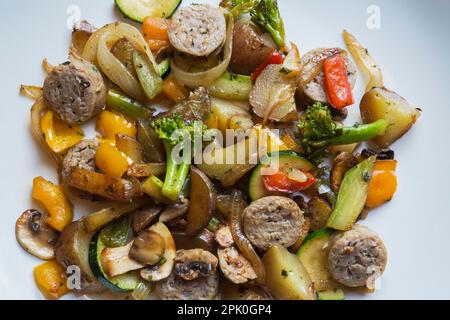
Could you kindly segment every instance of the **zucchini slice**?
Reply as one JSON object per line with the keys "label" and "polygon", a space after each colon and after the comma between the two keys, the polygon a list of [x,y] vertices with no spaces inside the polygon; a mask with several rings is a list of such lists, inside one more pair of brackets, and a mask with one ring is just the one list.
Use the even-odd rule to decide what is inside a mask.
{"label": "zucchini slice", "polygon": [[144,18],[149,16],[153,17],[157,17],[168,18],[174,13],[180,4],[181,4],[182,0],[115,0],[115,2],[122,13],[127,17],[135,21],[139,22],[143,22]]}
{"label": "zucchini slice", "polygon": [[249,187],[249,194],[253,202],[254,201],[266,196],[269,196],[271,193],[265,188],[261,171],[263,167],[269,165],[272,159],[278,156],[279,162],[279,166],[280,170],[289,167],[296,168],[304,172],[308,172],[313,169],[313,164],[298,154],[292,151],[282,151],[269,154],[268,156],[261,160],[261,162],[253,171],[250,178]]}
{"label": "zucchini slice", "polygon": [[297,252],[297,255],[301,261],[311,277],[317,291],[330,290],[335,290],[337,285],[333,279],[331,274],[328,269],[328,252],[327,245],[331,235],[332,231],[325,229],[321,229],[309,235]]}
{"label": "zucchini slice", "polygon": [[109,277],[104,271],[101,262],[101,253],[106,247],[102,240],[101,231],[100,231],[92,238],[89,249],[89,263],[92,271],[102,285],[111,290],[115,292],[122,293],[130,292],[134,290],[138,284],[142,281],[139,275],[139,271],[134,271],[114,277]]}
{"label": "zucchini slice", "polygon": [[158,94],[162,92],[163,88],[163,83],[162,79],[158,73],[159,73],[153,66],[150,60],[143,54],[136,50],[133,54],[133,62],[137,76],[146,95],[149,100],[154,99]]}
{"label": "zucchini slice", "polygon": [[341,289],[333,289],[335,290],[330,290],[322,291],[317,293],[318,299],[319,300],[345,300],[345,296],[343,290]]}
{"label": "zucchini slice", "polygon": [[170,72],[170,58],[167,58],[163,60],[158,64],[158,70],[160,75],[163,79],[167,77]]}
{"label": "zucchini slice", "polygon": [[335,207],[327,222],[327,227],[343,231],[350,230],[365,206],[370,181],[376,159],[376,157],[370,157],[357,165],[346,172],[339,191]]}
{"label": "zucchini slice", "polygon": [[235,74],[226,71],[213,85],[208,88],[210,95],[218,98],[236,100],[241,100],[248,101],[251,90],[252,92],[253,83],[250,76]]}

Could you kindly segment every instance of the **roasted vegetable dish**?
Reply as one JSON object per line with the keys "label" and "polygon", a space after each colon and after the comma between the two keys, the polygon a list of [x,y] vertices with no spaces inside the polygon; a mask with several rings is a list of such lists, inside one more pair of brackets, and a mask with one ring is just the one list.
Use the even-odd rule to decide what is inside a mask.
{"label": "roasted vegetable dish", "polygon": [[[20,92],[35,100],[31,110],[31,130],[35,139],[54,161],[59,174],[58,182],[36,176],[32,183],[32,197],[39,207],[23,211],[16,223],[17,242],[29,253],[46,262],[34,267],[34,277],[38,288],[47,299],[58,299],[71,292],[76,295],[112,292],[125,298],[198,300],[221,299],[254,300],[343,300],[347,288],[365,288],[366,294],[376,289],[375,282],[387,268],[388,252],[379,235],[360,223],[372,210],[393,199],[397,186],[395,154],[391,147],[415,125],[422,112],[392,90],[384,87],[381,68],[363,45],[348,31],[342,32],[346,48],[318,48],[302,53],[294,42],[288,41],[282,15],[276,0],[223,0],[217,5],[202,4],[180,5],[181,0],[160,1],[115,0],[124,17],[140,22],[141,30],[126,22],[113,22],[98,29],[85,20],[74,26],[67,61],[55,66],[44,60],[47,75],[42,87],[22,85]],[[356,101],[353,91],[359,70],[365,74],[368,82],[362,101]],[[91,214],[80,216],[74,199],[81,199],[94,208]],[[359,102],[360,123],[347,123],[347,114]],[[86,134],[88,126],[95,127],[96,136]]]}

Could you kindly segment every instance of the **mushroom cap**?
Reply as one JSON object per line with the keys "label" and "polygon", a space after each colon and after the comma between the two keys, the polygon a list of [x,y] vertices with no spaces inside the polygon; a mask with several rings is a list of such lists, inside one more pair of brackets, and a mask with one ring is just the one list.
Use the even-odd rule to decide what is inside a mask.
{"label": "mushroom cap", "polygon": [[134,241],[129,254],[130,258],[139,262],[143,264],[152,265],[156,264],[162,259],[165,249],[165,242],[162,236],[154,231],[149,229],[143,231],[138,235]]}
{"label": "mushroom cap", "polygon": [[201,249],[193,249],[189,250],[178,250],[176,255],[175,262],[175,272],[177,276],[182,278],[185,280],[190,281],[198,278],[210,276],[216,272],[218,261],[217,257],[208,251]]}
{"label": "mushroom cap", "polygon": [[55,247],[59,234],[57,231],[45,223],[45,215],[34,209],[29,209],[22,213],[16,222],[16,237],[19,243],[25,251],[43,260],[52,260],[55,256]]}
{"label": "mushroom cap", "polygon": [[171,233],[167,227],[162,223],[158,222],[148,229],[157,233],[164,239],[165,245],[165,249],[163,257],[162,262],[156,265],[152,266],[142,269],[140,273],[141,277],[149,281],[159,281],[165,279],[170,276],[174,265],[174,261],[176,254],[176,249],[174,240]]}

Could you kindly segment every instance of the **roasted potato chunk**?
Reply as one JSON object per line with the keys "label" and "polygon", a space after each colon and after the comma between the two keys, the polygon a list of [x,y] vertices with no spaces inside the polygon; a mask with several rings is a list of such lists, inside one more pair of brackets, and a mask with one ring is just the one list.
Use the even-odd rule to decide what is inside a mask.
{"label": "roasted potato chunk", "polygon": [[373,88],[366,93],[361,100],[360,107],[361,116],[365,124],[366,123],[370,123],[380,119],[384,119],[389,121],[390,125],[387,130],[385,135],[376,137],[373,141],[382,148],[388,147],[410,130],[420,116],[421,112],[420,109],[414,107],[403,98],[396,93],[385,88]]}

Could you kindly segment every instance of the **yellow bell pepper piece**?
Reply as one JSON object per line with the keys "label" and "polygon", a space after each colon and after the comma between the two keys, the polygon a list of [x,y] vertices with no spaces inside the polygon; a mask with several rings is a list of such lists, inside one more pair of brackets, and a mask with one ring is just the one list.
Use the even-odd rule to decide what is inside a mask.
{"label": "yellow bell pepper piece", "polygon": [[177,103],[188,98],[189,96],[189,90],[177,81],[173,75],[171,75],[165,79],[163,83],[163,91],[166,96],[171,100],[176,103]]}
{"label": "yellow bell pepper piece", "polygon": [[108,111],[103,111],[98,117],[96,125],[96,129],[104,138],[109,139],[115,139],[116,134],[124,134],[134,138],[136,137],[136,128],[135,124],[127,119],[121,115]]}
{"label": "yellow bell pepper piece", "polygon": [[377,160],[375,163],[374,168],[370,182],[368,191],[368,195],[366,201],[366,206],[370,208],[374,208],[379,206],[392,199],[396,191],[397,187],[397,180],[395,172],[396,171],[397,161],[395,160]]}
{"label": "yellow bell pepper piece", "polygon": [[265,128],[261,125],[258,125],[254,126],[254,130],[256,130],[256,133],[258,138],[258,142],[259,146],[264,145],[264,141],[260,140],[266,137],[267,141],[266,144],[268,153],[282,151],[291,150],[277,135],[268,128]]}
{"label": "yellow bell pepper piece", "polygon": [[42,293],[47,299],[58,299],[69,291],[66,284],[65,272],[63,269],[56,261],[52,260],[39,265],[35,267],[33,272],[36,283],[39,289]]}
{"label": "yellow bell pepper piece", "polygon": [[128,157],[124,153],[120,151],[114,146],[109,143],[101,143],[101,144],[96,153],[95,159],[96,165],[102,172],[111,177],[117,178],[121,178],[126,171],[129,165]]}
{"label": "yellow bell pepper piece", "polygon": [[78,125],[69,125],[55,117],[54,118],[53,112],[49,110],[44,115],[41,120],[41,129],[44,134],[46,142],[52,150],[56,153],[60,153],[69,148],[75,145],[81,141],[84,137],[84,133]]}
{"label": "yellow bell pepper piece", "polygon": [[40,201],[48,212],[46,222],[55,229],[61,232],[66,226],[72,222],[73,218],[73,207],[65,195],[61,186],[55,185],[49,181],[41,177],[36,177],[33,181],[33,185],[32,196],[34,200]]}
{"label": "yellow bell pepper piece", "polygon": [[286,134],[281,137],[281,140],[288,150],[291,150],[300,153],[303,151],[301,147],[294,139],[290,134]]}

